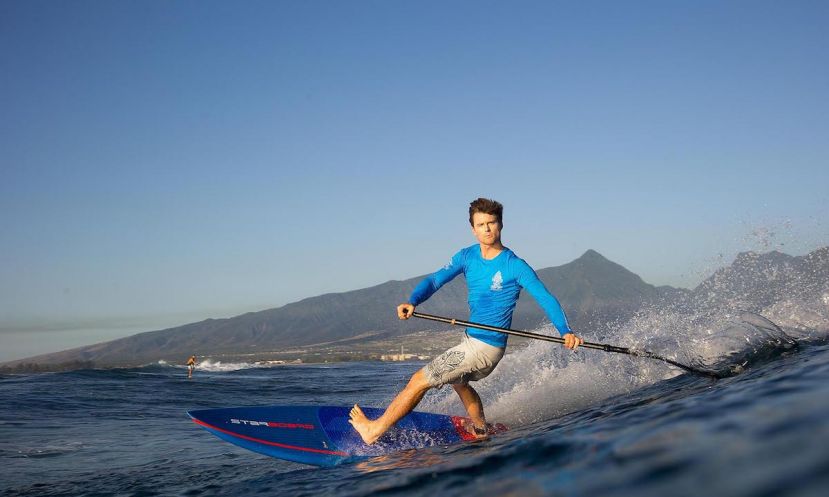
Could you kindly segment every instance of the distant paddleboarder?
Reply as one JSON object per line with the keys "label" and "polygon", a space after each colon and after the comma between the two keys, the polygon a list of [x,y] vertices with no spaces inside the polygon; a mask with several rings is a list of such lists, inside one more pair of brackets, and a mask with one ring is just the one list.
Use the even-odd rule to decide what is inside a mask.
{"label": "distant paddleboarder", "polygon": [[[558,301],[546,288],[529,265],[501,243],[502,218],[503,206],[494,200],[479,198],[469,204],[469,221],[478,243],[457,252],[446,266],[426,278],[415,288],[408,301],[396,307],[399,319],[409,319],[417,306],[425,301],[444,285],[460,274],[465,274],[472,321],[487,325],[508,328],[521,290],[526,289],[540,305],[563,338],[565,347],[574,349],[585,342],[570,330],[566,317]],[[493,371],[504,354],[508,338],[506,334],[468,327],[460,344],[446,351],[413,375],[407,385],[397,396],[379,418],[370,420],[357,404],[351,409],[349,421],[367,444],[372,444],[398,421],[415,408],[429,389],[451,384],[463,403],[473,423],[472,430],[478,436],[484,438],[488,432],[481,398],[468,382],[483,379]]]}
{"label": "distant paddleboarder", "polygon": [[192,374],[196,366],[196,362],[197,360],[195,355],[191,355],[188,360],[187,362],[188,372],[188,379],[192,378]]}

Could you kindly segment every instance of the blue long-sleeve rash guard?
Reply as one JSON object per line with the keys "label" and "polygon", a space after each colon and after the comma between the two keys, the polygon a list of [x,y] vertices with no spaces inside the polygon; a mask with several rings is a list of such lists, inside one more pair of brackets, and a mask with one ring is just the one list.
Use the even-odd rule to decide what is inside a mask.
{"label": "blue long-sleeve rash guard", "polygon": [[[497,327],[510,328],[514,309],[522,288],[526,289],[540,305],[548,317],[562,336],[571,332],[565,315],[558,301],[546,288],[529,265],[510,250],[506,248],[493,260],[486,260],[481,255],[480,246],[477,244],[461,250],[452,257],[450,263],[421,281],[414,290],[409,300],[410,304],[417,306],[433,295],[436,291],[461,273],[465,275],[468,288],[468,301],[470,308],[470,321]],[[478,329],[470,327],[467,331],[468,335],[491,345],[502,348],[506,347],[508,334]]]}

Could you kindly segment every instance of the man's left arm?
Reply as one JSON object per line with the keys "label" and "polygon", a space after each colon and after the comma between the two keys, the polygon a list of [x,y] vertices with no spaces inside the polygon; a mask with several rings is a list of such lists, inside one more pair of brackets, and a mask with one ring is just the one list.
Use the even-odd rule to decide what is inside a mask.
{"label": "man's left arm", "polygon": [[524,260],[518,259],[517,261],[516,274],[519,285],[528,291],[539,304],[565,341],[565,348],[574,349],[585,342],[575,334],[574,334],[570,327],[565,314],[557,298],[551,294],[532,268]]}

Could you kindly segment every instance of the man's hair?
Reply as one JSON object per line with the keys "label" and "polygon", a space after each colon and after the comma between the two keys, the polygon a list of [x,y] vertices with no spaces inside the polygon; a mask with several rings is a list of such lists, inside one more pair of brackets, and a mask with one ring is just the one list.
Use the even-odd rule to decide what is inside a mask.
{"label": "man's hair", "polygon": [[473,221],[473,215],[476,213],[480,213],[492,215],[497,217],[498,222],[502,224],[503,205],[495,200],[483,198],[478,198],[470,203],[469,212],[469,224],[474,226]]}

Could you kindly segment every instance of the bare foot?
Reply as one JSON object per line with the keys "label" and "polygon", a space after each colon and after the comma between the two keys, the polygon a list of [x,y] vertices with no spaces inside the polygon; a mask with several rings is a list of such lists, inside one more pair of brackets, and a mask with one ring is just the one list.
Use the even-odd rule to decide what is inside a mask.
{"label": "bare foot", "polygon": [[467,440],[487,440],[493,432],[490,424],[486,423],[484,428],[478,427],[470,418],[463,418],[460,422],[462,429],[469,434],[469,438],[463,437]]}
{"label": "bare foot", "polygon": [[489,438],[490,426],[486,423],[483,428],[477,427],[473,422],[469,422],[468,431],[473,435],[474,435],[477,440],[485,440]]}
{"label": "bare foot", "polygon": [[377,441],[381,434],[376,433],[373,421],[368,419],[360,407],[356,403],[350,412],[350,418],[349,422],[360,435],[364,442],[368,445],[370,445]]}

